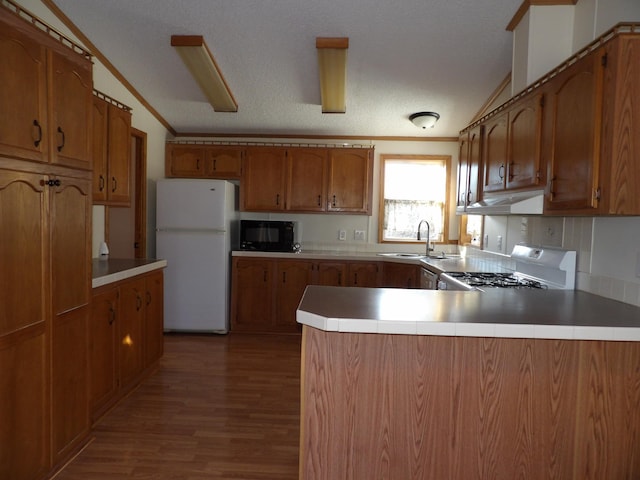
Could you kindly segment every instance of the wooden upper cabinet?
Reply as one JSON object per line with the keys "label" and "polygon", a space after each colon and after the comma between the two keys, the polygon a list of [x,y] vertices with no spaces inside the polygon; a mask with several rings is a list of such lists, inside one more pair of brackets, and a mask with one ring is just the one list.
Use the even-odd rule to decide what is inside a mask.
{"label": "wooden upper cabinet", "polygon": [[326,199],[326,183],[328,166],[327,162],[328,156],[327,150],[322,148],[293,148],[288,150],[287,187],[287,210],[299,211],[320,212],[325,211]]}
{"label": "wooden upper cabinet", "polygon": [[108,110],[108,204],[114,206],[130,206],[131,202],[132,163],[131,142],[131,113],[114,105],[110,104]]}
{"label": "wooden upper cabinet", "polygon": [[51,163],[88,170],[92,168],[91,152],[92,131],[91,127],[93,89],[91,63],[83,59],[73,52],[63,54],[53,51],[49,51],[50,87],[50,112],[49,119]]}
{"label": "wooden upper cabinet", "polygon": [[466,204],[470,205],[480,200],[481,196],[482,155],[483,137],[484,126],[478,125],[469,131],[468,143],[469,143],[468,149],[467,173],[468,175],[466,200]]}
{"label": "wooden upper cabinet", "polygon": [[224,146],[211,146],[206,148],[207,152],[207,163],[211,171],[207,172],[207,177],[222,179],[237,179],[241,177],[242,160],[246,150],[242,147]]}
{"label": "wooden upper cabinet", "polygon": [[240,209],[246,211],[283,211],[286,207],[285,186],[287,150],[281,147],[248,147],[240,188]]}
{"label": "wooden upper cabinet", "polygon": [[91,126],[92,64],[88,57],[68,47],[6,9],[0,9],[0,55],[4,68],[0,69],[0,113],[0,154],[9,157],[60,165],[88,170],[92,168],[91,141],[92,131]]}
{"label": "wooden upper cabinet", "polygon": [[242,162],[245,152],[245,147],[218,145],[199,145],[168,143],[166,147],[165,171],[166,177],[199,178],[239,179],[242,171]]}
{"label": "wooden upper cabinet", "polygon": [[47,88],[46,48],[29,35],[18,30],[7,27],[2,21],[0,13],[0,57],[4,66],[0,70],[0,122],[0,154],[11,157],[44,162],[48,160]]}
{"label": "wooden upper cabinet", "polygon": [[468,173],[469,147],[468,132],[461,134],[459,140],[459,155],[457,183],[457,211],[464,211],[467,205],[467,194],[469,185],[468,184],[469,178]]}
{"label": "wooden upper cabinet", "polygon": [[483,179],[482,192],[488,192],[499,191],[505,188],[506,183],[507,161],[508,111],[503,111],[489,118],[484,124],[485,133],[482,157],[484,174]]}
{"label": "wooden upper cabinet", "polygon": [[614,215],[640,215],[640,148],[640,61],[640,39],[638,35],[625,34],[618,36],[606,44],[604,52],[606,65],[604,71],[603,112],[600,171],[600,197],[599,208],[602,213]]}
{"label": "wooden upper cabinet", "polygon": [[108,145],[106,132],[108,131],[108,103],[104,100],[94,95],[92,101],[92,127],[93,133],[92,137],[93,167],[93,199],[94,203],[102,203],[107,201],[108,183]]}
{"label": "wooden upper cabinet", "polygon": [[167,177],[185,177],[204,178],[206,169],[205,164],[205,160],[206,152],[204,146],[171,144],[166,144],[166,169],[165,173]]}
{"label": "wooden upper cabinet", "polygon": [[508,155],[505,184],[506,189],[523,188],[543,184],[543,177],[541,161],[542,115],[544,98],[542,94],[536,94],[515,103],[509,110]]}
{"label": "wooden upper cabinet", "polygon": [[92,119],[93,123],[93,142],[92,147],[94,164],[93,173],[93,201],[97,204],[128,207],[131,203],[131,113],[99,97],[94,94]]}
{"label": "wooden upper cabinet", "polygon": [[331,212],[371,214],[372,204],[373,149],[344,148],[329,149],[329,164],[327,192],[327,211]]}
{"label": "wooden upper cabinet", "polygon": [[602,52],[596,52],[577,61],[549,81],[545,88],[549,102],[549,108],[545,110],[544,154],[548,161],[548,194],[545,200],[545,210],[570,210],[597,211],[599,195],[599,175],[603,80]]}

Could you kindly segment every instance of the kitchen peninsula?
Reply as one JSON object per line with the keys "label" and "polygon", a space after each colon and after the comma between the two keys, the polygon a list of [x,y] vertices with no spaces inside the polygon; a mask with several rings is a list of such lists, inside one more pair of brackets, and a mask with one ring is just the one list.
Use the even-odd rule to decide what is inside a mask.
{"label": "kitchen peninsula", "polygon": [[394,478],[413,479],[590,479],[636,478],[640,473],[640,458],[637,454],[640,426],[640,308],[578,291],[495,290],[466,292],[308,286],[296,316],[303,325],[300,480]]}

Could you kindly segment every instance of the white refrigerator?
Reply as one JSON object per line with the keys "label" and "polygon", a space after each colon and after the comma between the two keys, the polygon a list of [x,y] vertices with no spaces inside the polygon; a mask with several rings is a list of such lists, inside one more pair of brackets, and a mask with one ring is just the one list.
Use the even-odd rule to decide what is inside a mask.
{"label": "white refrigerator", "polygon": [[156,249],[158,258],[167,260],[164,281],[164,331],[227,333],[229,329],[230,255],[232,248],[237,248],[238,238],[236,199],[236,186],[229,182],[221,180],[191,179],[165,179],[157,181],[156,225]]}

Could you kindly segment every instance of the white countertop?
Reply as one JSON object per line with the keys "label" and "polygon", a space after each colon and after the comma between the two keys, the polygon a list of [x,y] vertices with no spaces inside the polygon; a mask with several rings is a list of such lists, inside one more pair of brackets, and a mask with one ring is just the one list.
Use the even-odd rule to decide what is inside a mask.
{"label": "white countertop", "polygon": [[101,258],[92,260],[92,288],[95,288],[156,270],[164,268],[167,266],[166,260],[148,259],[121,259]]}
{"label": "white countertop", "polygon": [[580,291],[544,290],[493,289],[485,291],[454,291],[308,286],[297,310],[297,323],[327,331],[390,334],[555,339],[640,341],[640,308]]}

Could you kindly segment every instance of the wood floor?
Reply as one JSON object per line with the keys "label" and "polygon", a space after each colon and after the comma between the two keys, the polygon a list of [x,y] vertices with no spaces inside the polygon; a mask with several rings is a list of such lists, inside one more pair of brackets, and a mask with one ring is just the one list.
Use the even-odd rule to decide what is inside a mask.
{"label": "wood floor", "polygon": [[165,335],[165,353],[158,370],[96,424],[92,433],[93,441],[56,476],[55,480],[108,480],[126,479],[183,480],[226,479],[261,480],[285,480],[298,478],[300,379],[300,336],[259,336],[232,334],[225,336]]}

